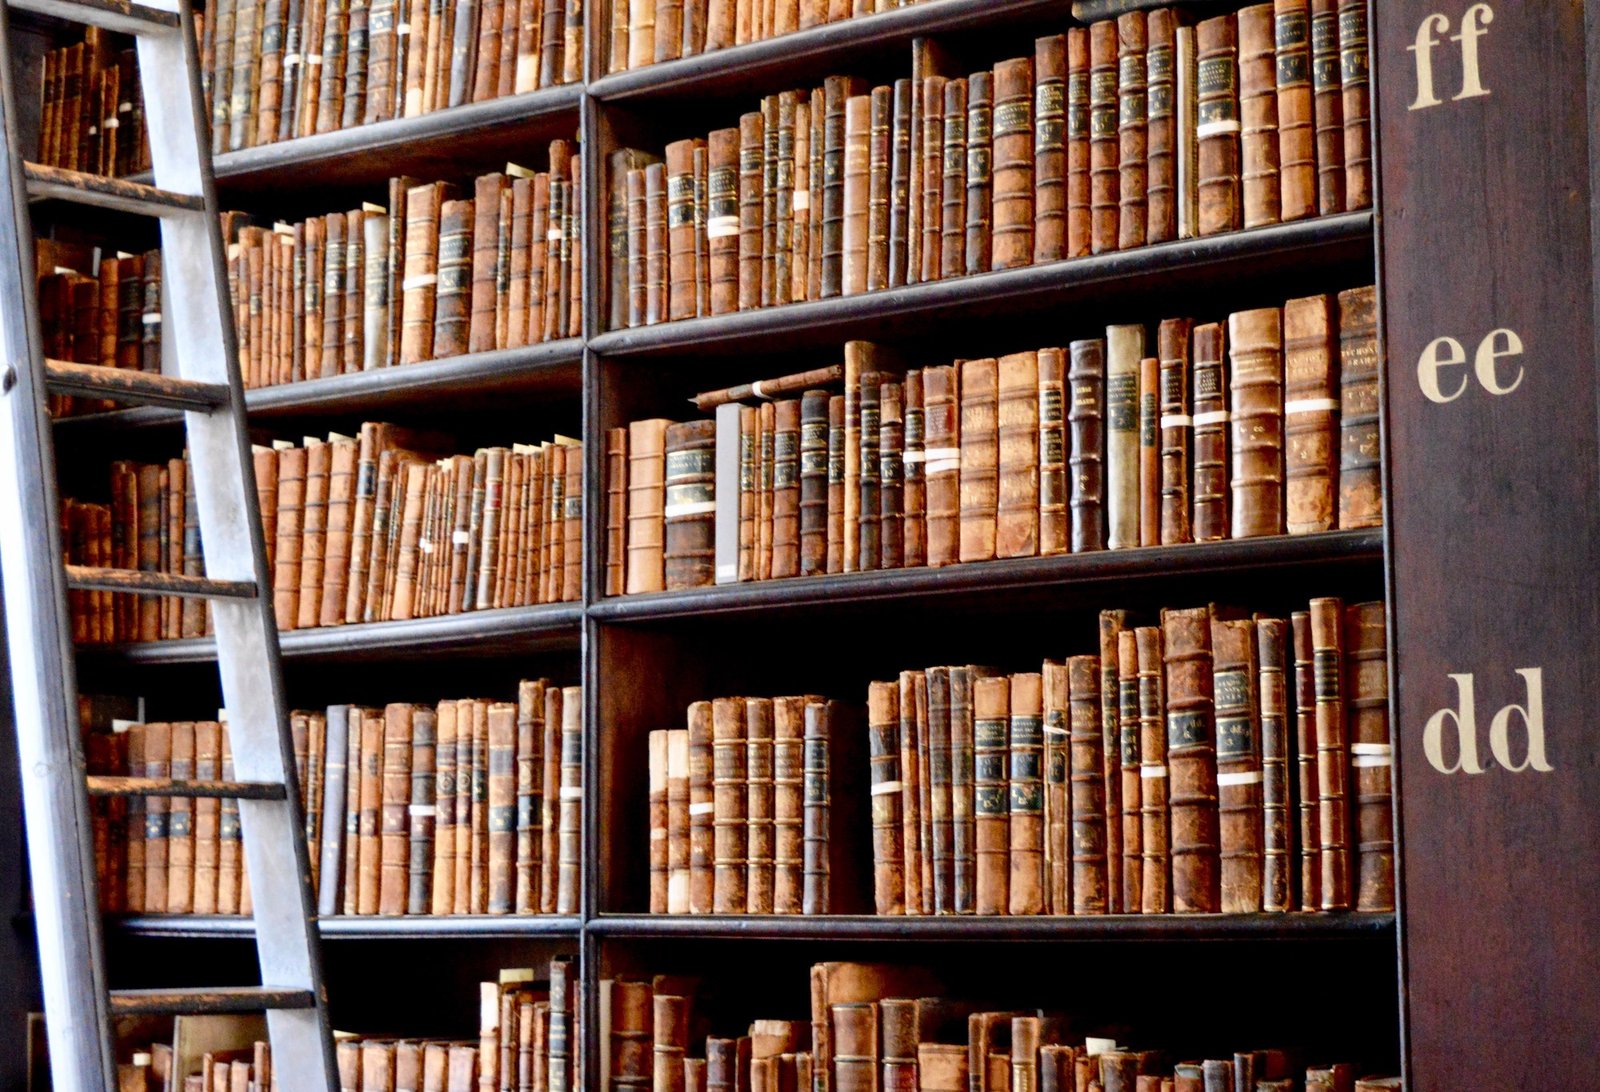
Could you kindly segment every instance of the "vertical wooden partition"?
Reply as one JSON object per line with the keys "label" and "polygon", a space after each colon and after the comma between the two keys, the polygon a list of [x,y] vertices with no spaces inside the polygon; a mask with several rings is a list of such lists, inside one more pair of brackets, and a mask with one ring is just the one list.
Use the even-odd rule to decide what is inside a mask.
{"label": "vertical wooden partition", "polygon": [[1408,1085],[1415,1092],[1451,1089],[1576,1088],[1591,1083],[1600,982],[1600,901],[1595,895],[1600,846],[1600,740],[1591,719],[1600,695],[1600,485],[1591,240],[1590,112],[1583,3],[1542,0],[1385,0],[1375,13],[1373,51],[1381,155],[1382,277],[1386,328],[1390,554],[1398,717],[1396,727]]}

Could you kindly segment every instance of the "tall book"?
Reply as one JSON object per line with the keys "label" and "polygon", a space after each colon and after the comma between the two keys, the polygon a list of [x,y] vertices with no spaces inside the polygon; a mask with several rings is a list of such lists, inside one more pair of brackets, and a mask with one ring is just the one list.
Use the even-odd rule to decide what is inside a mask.
{"label": "tall book", "polygon": [[1322,532],[1337,527],[1336,481],[1338,474],[1337,415],[1338,359],[1336,354],[1333,302],[1329,296],[1322,295],[1287,301],[1283,313],[1284,383],[1285,523],[1289,534]]}
{"label": "tall book", "polygon": [[1340,449],[1339,528],[1344,529],[1377,526],[1382,522],[1381,439],[1379,428],[1379,391],[1382,366],[1376,335],[1376,292],[1373,286],[1342,291],[1338,296],[1340,353]]}
{"label": "tall book", "polygon": [[1105,543],[1104,487],[1105,341],[1096,339],[1071,342],[1068,379],[1070,386],[1070,407],[1068,411],[1071,549],[1074,553],[1104,549]]}
{"label": "tall book", "polygon": [[998,450],[998,362],[994,357],[963,362],[960,366],[960,511],[959,558],[962,562],[993,559],[996,555],[996,529],[999,481]]}
{"label": "tall book", "polygon": [[1317,211],[1324,215],[1345,211],[1344,129],[1343,96],[1337,0],[1311,0],[1311,65],[1315,143]]}
{"label": "tall book", "polygon": [[1220,888],[1216,748],[1209,611],[1204,608],[1162,611],[1164,662],[1168,691],[1167,734],[1171,816],[1172,908],[1177,913],[1217,912],[1220,908]]}
{"label": "tall book", "polygon": [[1315,691],[1315,743],[1317,762],[1317,788],[1321,910],[1342,910],[1351,908],[1350,882],[1352,874],[1349,741],[1344,672],[1345,637],[1344,608],[1337,598],[1318,598],[1310,601],[1309,623]]}
{"label": "tall book", "polygon": [[1244,227],[1254,227],[1281,221],[1278,108],[1276,91],[1277,63],[1274,4],[1260,3],[1242,9],[1238,14],[1241,181]]}
{"label": "tall book", "polygon": [[1159,9],[1149,14],[1147,29],[1146,79],[1147,111],[1147,240],[1152,243],[1177,239],[1179,198],[1178,177],[1179,146],[1178,129],[1179,100],[1177,88],[1178,60],[1178,16],[1174,9]]}
{"label": "tall book", "polygon": [[1283,531],[1284,460],[1282,314],[1278,308],[1265,308],[1235,313],[1229,317],[1232,518],[1231,533],[1234,538],[1279,534]]}
{"label": "tall book", "polygon": [[1217,541],[1229,537],[1228,388],[1224,350],[1226,328],[1221,324],[1207,324],[1195,328],[1193,338],[1193,472],[1192,483],[1193,511],[1193,540],[1197,542]]}
{"label": "tall book", "polygon": [[1268,912],[1293,910],[1295,903],[1290,881],[1293,868],[1292,853],[1295,825],[1291,810],[1291,760],[1289,710],[1289,624],[1281,619],[1257,617],[1255,621],[1259,676],[1258,690],[1261,736],[1263,835],[1262,839],[1262,909]]}
{"label": "tall book", "polygon": [[1118,23],[1114,20],[1101,20],[1089,26],[1089,163],[1090,249],[1097,254],[1117,249],[1119,238],[1119,214],[1121,189],[1119,121]]}
{"label": "tall book", "polygon": [[1010,702],[1010,681],[1005,677],[974,678],[971,683],[975,884],[974,912],[981,915],[1005,914],[1009,904],[1010,846],[1008,794],[1008,773]]}
{"label": "tall book", "polygon": [[1040,448],[1040,353],[1031,351],[1002,356],[997,363],[998,421],[998,484],[995,557],[1032,557],[1040,553],[1041,471]]}
{"label": "tall book", "polygon": [[1107,329],[1105,416],[1106,451],[1105,478],[1108,545],[1112,550],[1140,545],[1139,435],[1139,372],[1144,353],[1144,328],[1136,325],[1118,325]]}
{"label": "tall book", "polygon": [[1013,915],[1043,914],[1045,907],[1043,688],[1043,676],[1036,672],[1016,674],[1010,678],[1009,739],[1009,853],[1008,912]]}
{"label": "tall book", "polygon": [[1108,909],[1104,744],[1101,725],[1100,662],[1097,656],[1074,656],[1068,660],[1070,758],[1070,780],[1071,912],[1075,914],[1104,914]]}
{"label": "tall book", "polygon": [[1066,221],[1067,39],[1064,33],[1036,39],[1034,60],[1034,126],[1033,155],[1034,187],[1033,264],[1061,260],[1066,255]]}
{"label": "tall book", "polygon": [[1118,167],[1119,177],[1118,248],[1125,249],[1144,245],[1149,239],[1148,199],[1149,175],[1149,101],[1147,55],[1149,46],[1147,16],[1142,10],[1119,15],[1115,21],[1118,57],[1118,99],[1117,122],[1119,148]]}
{"label": "tall book", "polygon": [[1220,907],[1223,913],[1258,913],[1262,904],[1262,769],[1260,736],[1259,667],[1254,623],[1248,619],[1223,619],[1214,612],[1211,621],[1220,851]]}
{"label": "tall book", "polygon": [[1386,618],[1382,601],[1350,605],[1345,610],[1345,648],[1349,679],[1348,700],[1352,792],[1355,798],[1355,909],[1363,911],[1392,911],[1395,905],[1392,746],[1389,729]]}
{"label": "tall book", "polygon": [[1198,63],[1196,138],[1198,143],[1197,176],[1198,210],[1197,234],[1202,236],[1235,230],[1244,224],[1240,185],[1240,117],[1236,19],[1230,14],[1203,20],[1196,28]]}

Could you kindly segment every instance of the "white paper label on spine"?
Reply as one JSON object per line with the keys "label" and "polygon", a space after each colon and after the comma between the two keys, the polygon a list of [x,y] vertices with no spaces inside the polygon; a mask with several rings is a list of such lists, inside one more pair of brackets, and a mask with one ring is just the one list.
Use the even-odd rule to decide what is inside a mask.
{"label": "white paper label on spine", "polygon": [[1217,784],[1221,786],[1237,786],[1257,784],[1262,782],[1262,771],[1248,771],[1244,772],[1218,773]]}
{"label": "white paper label on spine", "polygon": [[1165,779],[1168,775],[1168,767],[1164,766],[1142,766],[1140,770],[1141,779]]}
{"label": "white paper label on spine", "polygon": [[739,221],[737,216],[717,216],[709,218],[707,225],[707,234],[709,239],[717,239],[737,236],[739,232]]}
{"label": "white paper label on spine", "polygon": [[708,801],[706,802],[694,803],[689,806],[689,815],[692,817],[697,816],[714,814],[714,802]]}
{"label": "white paper label on spine", "polygon": [[663,514],[666,519],[713,513],[716,506],[714,501],[708,501],[671,505],[666,505]]}
{"label": "white paper label on spine", "polygon": [[409,291],[420,288],[434,286],[437,282],[437,273],[432,273],[415,275],[404,279],[402,283],[402,291]]}
{"label": "white paper label on spine", "polygon": [[1164,429],[1169,428],[1184,428],[1191,427],[1194,422],[1191,416],[1186,414],[1171,414],[1162,416],[1160,420],[1160,427]]}
{"label": "white paper label on spine", "polygon": [[1226,424],[1230,418],[1229,410],[1221,410],[1193,415],[1193,424],[1196,428],[1214,424]]}
{"label": "white paper label on spine", "polygon": [[1240,123],[1237,119],[1229,120],[1214,121],[1197,127],[1197,138],[1202,139],[1213,136],[1240,132]]}
{"label": "white paper label on spine", "polygon": [[1284,409],[1286,415],[1317,412],[1331,412],[1340,410],[1340,402],[1330,398],[1320,398],[1316,399],[1299,399],[1286,402]]}
{"label": "white paper label on spine", "polygon": [[902,781],[896,780],[872,786],[870,792],[872,796],[889,795],[903,791],[904,786]]}

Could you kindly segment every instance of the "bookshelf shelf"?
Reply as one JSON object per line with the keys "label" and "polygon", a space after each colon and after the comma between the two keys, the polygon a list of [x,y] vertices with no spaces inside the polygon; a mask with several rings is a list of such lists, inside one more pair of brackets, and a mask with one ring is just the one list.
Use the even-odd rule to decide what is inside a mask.
{"label": "bookshelf shelf", "polygon": [[587,933],[607,938],[779,939],[821,941],[847,940],[886,941],[1177,941],[1253,939],[1393,939],[1395,924],[1394,914],[1298,914],[1115,916],[1084,917],[984,917],[772,916],[600,915],[586,925]]}
{"label": "bookshelf shelf", "polygon": [[[573,916],[469,916],[330,917],[316,922],[324,939],[350,939],[416,940],[469,938],[502,939],[533,937],[575,939],[581,932],[580,920]],[[235,916],[165,915],[126,915],[106,917],[108,932],[124,938],[243,938],[253,934],[252,920]]]}
{"label": "bookshelf shelf", "polygon": [[[381,659],[431,658],[439,654],[463,651],[525,652],[577,648],[583,611],[578,603],[560,603],[481,611],[421,619],[325,627],[285,632],[279,636],[283,658],[339,662]],[[80,660],[104,659],[139,666],[204,663],[215,658],[215,641],[207,637],[113,646],[86,646],[79,649]]]}
{"label": "bookshelf shelf", "polygon": [[1361,211],[1011,270],[954,278],[900,288],[606,332],[589,339],[591,350],[605,358],[647,358],[691,352],[698,356],[742,353],[778,343],[786,349],[836,347],[852,337],[889,341],[905,336],[925,336],[930,325],[945,327],[976,320],[988,321],[1048,307],[1054,312],[1092,303],[1097,309],[1140,297],[1149,305],[1166,292],[1206,292],[1225,284],[1237,301],[1240,281],[1271,286],[1281,302],[1283,276],[1336,275],[1342,270],[1370,279],[1374,244],[1374,215]]}

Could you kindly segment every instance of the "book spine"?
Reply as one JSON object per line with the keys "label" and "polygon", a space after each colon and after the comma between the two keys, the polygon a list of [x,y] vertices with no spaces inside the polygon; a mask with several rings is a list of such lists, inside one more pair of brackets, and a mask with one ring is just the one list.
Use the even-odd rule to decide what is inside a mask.
{"label": "book spine", "polygon": [[1208,324],[1194,329],[1193,372],[1193,537],[1196,542],[1217,541],[1229,537],[1228,386],[1224,351],[1225,327],[1220,324]]}
{"label": "book spine", "polygon": [[1294,748],[1296,767],[1296,840],[1299,846],[1298,867],[1298,910],[1311,911],[1320,908],[1321,896],[1319,773],[1316,740],[1316,697],[1313,650],[1309,612],[1299,610],[1291,615],[1291,638],[1294,663],[1295,709]]}
{"label": "book spine", "polygon": [[994,84],[992,73],[983,70],[969,76],[966,133],[965,262],[964,273],[988,272],[991,264],[992,206],[994,193],[993,158],[993,118]]}
{"label": "book spine", "polygon": [[771,699],[751,699],[745,700],[747,794],[746,801],[747,846],[746,903],[734,911],[756,914],[771,914],[773,909],[774,863],[774,713]]}
{"label": "book spine", "polygon": [[665,435],[665,472],[664,543],[665,587],[671,589],[710,585],[714,577],[714,521],[715,421],[705,420],[668,426]]}
{"label": "book spine", "polygon": [[960,468],[963,451],[960,442],[961,415],[958,388],[958,369],[952,365],[928,368],[923,374],[925,447],[924,451],[927,539],[927,564],[937,566],[953,563],[960,558]]}
{"label": "book spine", "polygon": [[[668,798],[670,730],[651,730],[648,735],[649,876],[649,913],[662,914],[669,912],[670,854],[671,823]],[[692,707],[690,713],[692,727],[695,713]]]}
{"label": "book spine", "polygon": [[1313,656],[1313,676],[1315,688],[1315,732],[1318,784],[1317,788],[1320,874],[1320,907],[1325,910],[1342,910],[1351,908],[1350,796],[1349,725],[1347,721],[1343,606],[1338,599],[1320,598],[1311,600],[1309,622]]}
{"label": "book spine", "polygon": [[1232,518],[1231,533],[1234,538],[1280,534],[1283,530],[1284,457],[1282,315],[1278,308],[1266,308],[1232,314],[1229,318]]}
{"label": "book spine", "polygon": [[1262,842],[1263,836],[1261,734],[1258,687],[1259,669],[1254,623],[1247,619],[1223,620],[1212,616],[1211,629],[1213,650],[1220,859],[1220,907],[1223,913],[1255,913],[1262,908]]}
{"label": "book spine", "polygon": [[[773,700],[774,739],[773,749],[774,821],[774,882],[772,912],[780,914],[799,914],[803,907],[804,708],[806,699],[799,697],[781,697]],[[707,875],[710,875],[710,832],[708,823],[707,838]],[[709,801],[709,745],[707,752],[707,797]]]}
{"label": "book spine", "polygon": [[878,447],[881,429],[881,394],[884,375],[870,371],[860,376],[858,441],[856,445],[857,461],[858,501],[854,509],[857,526],[857,548],[854,567],[861,571],[877,569],[881,552],[880,517],[881,466]]}
{"label": "book spine", "polygon": [[667,318],[674,320],[696,316],[697,262],[693,158],[698,141],[684,140],[670,143],[666,149],[668,276],[668,297]]}
{"label": "book spine", "polygon": [[1107,778],[1118,783],[1118,815],[1111,820],[1119,825],[1120,858],[1112,867],[1120,870],[1119,891],[1122,912],[1132,913],[1142,909],[1143,845],[1142,841],[1141,742],[1142,724],[1138,688],[1137,636],[1133,629],[1125,628],[1118,633],[1115,647],[1118,708],[1117,756],[1111,765]]}
{"label": "book spine", "polygon": [[1337,367],[1334,337],[1332,300],[1326,295],[1288,301],[1284,308],[1284,381],[1285,523],[1290,534],[1312,533],[1334,529],[1337,524],[1336,482],[1338,469],[1336,434],[1338,430]]}
{"label": "book spine", "polygon": [[765,201],[763,159],[765,143],[764,120],[760,112],[752,112],[741,116],[740,122],[738,206],[738,310],[747,310],[761,306],[763,219]]}
{"label": "book spine", "polygon": [[[913,80],[900,78],[893,83],[889,140],[889,197],[887,229],[887,260],[886,281],[887,287],[898,287],[915,282],[911,254],[913,235],[918,229],[913,181],[917,171],[918,159],[912,139],[913,118],[916,107]],[[913,270],[913,277],[908,281],[908,269]]]}
{"label": "book spine", "polygon": [[1238,17],[1241,175],[1244,227],[1252,227],[1279,222],[1281,215],[1281,196],[1278,109],[1276,90],[1277,59],[1275,41],[1274,11],[1272,5],[1260,4],[1242,9]]}
{"label": "book spine", "polygon": [[[976,732],[973,687],[982,671],[967,666],[950,668],[949,724],[953,885],[952,892],[952,908],[958,914],[974,914],[977,881],[976,798]],[[1005,892],[991,887],[989,897],[1003,902]],[[1001,861],[1001,873],[1005,872],[1005,863]]]}
{"label": "book spine", "polygon": [[396,914],[405,912],[408,898],[410,853],[408,812],[410,800],[413,750],[412,731],[413,706],[393,703],[384,709],[382,734],[379,827],[379,884],[377,913]]}
{"label": "book spine", "polygon": [[1152,243],[1169,241],[1178,237],[1177,151],[1178,147],[1176,90],[1177,58],[1177,15],[1170,8],[1150,12],[1147,24],[1146,82],[1147,94],[1147,240]]}
{"label": "book spine", "polygon": [[[890,278],[891,157],[893,148],[891,133],[893,121],[893,90],[889,85],[873,88],[869,103],[867,211],[865,249],[865,290],[874,291],[889,287]],[[778,250],[780,257],[787,251],[781,238]]]}
{"label": "book spine", "polygon": [[1043,866],[1044,873],[1043,914],[1062,915],[1072,912],[1071,892],[1072,856],[1070,839],[1070,780],[1069,677],[1065,664],[1045,661],[1041,675],[1042,698]]}
{"label": "book spine", "polygon": [[747,772],[748,750],[745,703],[740,699],[717,699],[713,704],[714,896],[714,913],[744,913],[748,900],[748,779]]}
{"label": "book spine", "polygon": [[1075,656],[1068,660],[1069,784],[1071,871],[1068,889],[1073,914],[1103,914],[1109,910],[1107,829],[1100,661],[1096,656]]}
{"label": "book spine", "polygon": [[827,571],[828,501],[828,413],[829,395],[823,391],[806,391],[800,402],[799,463],[799,571],[801,575],[816,575]]}
{"label": "book spine", "polygon": [[382,824],[385,771],[387,758],[385,740],[385,717],[380,710],[363,710],[361,729],[361,762],[357,820],[357,852],[356,867],[350,874],[355,878],[356,894],[355,912],[364,915],[380,913],[382,866]]}
{"label": "book spine", "polygon": [[[843,142],[842,214],[840,230],[840,295],[857,294],[867,290],[871,175],[872,125],[872,98],[868,95],[855,95],[845,100]],[[829,260],[825,250],[824,261]]]}
{"label": "book spine", "polygon": [[583,785],[583,696],[581,687],[564,687],[562,691],[562,724],[560,753],[559,800],[557,815],[554,913],[566,915],[577,915],[579,908],[579,873],[581,865],[582,815],[584,806]]}
{"label": "book spine", "polygon": [[1036,915],[1045,911],[1043,723],[1043,679],[1040,673],[1022,673],[1011,677],[1009,719],[1009,849],[1008,912],[1012,915]]}
{"label": "book spine", "polygon": [[1312,82],[1311,33],[1309,0],[1274,0],[1275,67],[1278,122],[1278,158],[1280,174],[1280,218],[1286,222],[1315,215],[1318,207],[1317,164]]}
{"label": "book spine", "polygon": [[1066,249],[1063,256],[1068,258],[1087,256],[1093,252],[1093,232],[1091,158],[1091,111],[1090,32],[1088,28],[1072,28],[1067,33],[1066,128]]}
{"label": "book spine", "polygon": [[901,467],[902,480],[903,544],[903,564],[907,567],[921,567],[928,563],[926,514],[926,419],[924,407],[925,373],[920,369],[912,369],[907,373],[903,389],[903,421]]}
{"label": "book spine", "polygon": [[1204,236],[1238,229],[1243,223],[1240,189],[1240,125],[1237,31],[1234,15],[1226,15],[1202,21],[1197,28],[1198,72],[1197,88],[1198,192],[1198,234]]}
{"label": "book spine", "polygon": [[1119,237],[1120,176],[1119,97],[1119,37],[1117,21],[1108,19],[1091,24],[1089,28],[1089,167],[1090,249],[1095,254],[1117,250]]}
{"label": "book spine", "polygon": [[1070,485],[1071,549],[1076,553],[1103,549],[1105,545],[1104,484],[1105,349],[1107,343],[1098,339],[1071,342],[1068,378],[1071,398],[1068,420],[1070,439],[1069,458]]}
{"label": "book spine", "polygon": [[1106,429],[1105,485],[1108,547],[1114,549],[1136,546],[1140,544],[1140,462],[1139,381],[1140,363],[1144,355],[1144,333],[1143,326],[1111,326],[1107,331],[1105,419]]}
{"label": "book spine", "polygon": [[917,96],[915,123],[916,135],[911,149],[917,206],[914,213],[916,238],[913,244],[916,255],[914,266],[908,254],[908,280],[923,282],[939,279],[941,266],[942,205],[943,108],[945,77],[927,74],[921,81]]}
{"label": "book spine", "polygon": [[1345,211],[1345,169],[1344,104],[1337,0],[1311,0],[1311,64],[1317,186],[1317,209],[1323,216]]}
{"label": "book spine", "polygon": [[1158,331],[1158,354],[1160,373],[1160,542],[1163,546],[1191,542],[1189,450],[1194,421],[1190,411],[1190,337],[1192,325],[1188,319],[1169,319],[1162,322]]}
{"label": "book spine", "polygon": [[[653,163],[644,170],[644,274],[645,296],[644,324],[653,325],[668,319],[668,255],[666,169],[663,163]],[[550,304],[558,297],[560,277],[558,255],[547,256],[546,281],[545,334],[550,336],[556,315]],[[562,187],[552,182],[551,214],[551,236],[559,230]]]}
{"label": "book spine", "polygon": [[1175,913],[1213,913],[1220,909],[1216,747],[1209,613],[1202,609],[1163,611],[1164,663],[1168,688],[1167,732],[1171,822],[1172,903]]}
{"label": "book spine", "polygon": [[804,709],[802,850],[803,858],[802,912],[808,915],[828,913],[832,907],[828,844],[831,819],[830,771],[831,721],[828,704],[818,701],[808,701]]}
{"label": "book spine", "polygon": [[1345,188],[1346,208],[1353,210],[1372,206],[1372,164],[1367,9],[1359,0],[1340,0],[1338,12],[1344,139]]}
{"label": "book spine", "polygon": [[1004,356],[998,360],[998,489],[995,557],[1025,557],[1039,554],[1040,505],[1040,354],[1035,351]]}
{"label": "book spine", "polygon": [[904,439],[904,389],[901,383],[886,379],[880,386],[879,433],[877,447],[879,466],[879,530],[880,552],[878,567],[886,569],[901,568],[904,563],[903,469]]}
{"label": "book spine", "polygon": [[999,414],[998,361],[992,358],[962,363],[960,373],[960,383],[959,508],[960,514],[959,561],[987,560],[996,557],[996,525],[999,496]]}
{"label": "book spine", "polygon": [[1389,731],[1386,620],[1383,602],[1369,602],[1345,608],[1345,645],[1349,678],[1350,757],[1352,789],[1355,799],[1355,909],[1362,911],[1393,911],[1395,904],[1395,872],[1392,773],[1392,745]]}
{"label": "book spine", "polygon": [[876,912],[881,915],[905,914],[905,874],[902,807],[904,792],[901,765],[899,691],[896,683],[872,682],[868,692],[868,729],[870,764],[870,805],[873,853],[874,899]]}
{"label": "book spine", "polygon": [[1034,62],[1034,126],[1033,149],[1034,191],[1034,222],[1032,259],[1035,264],[1059,260],[1066,256],[1067,183],[1067,35],[1055,35],[1036,39]]}
{"label": "book spine", "polygon": [[1146,13],[1137,11],[1121,15],[1115,21],[1117,45],[1118,223],[1117,247],[1125,249],[1144,245],[1148,237],[1148,169],[1149,125],[1147,53],[1148,49],[1148,30]]}
{"label": "book spine", "polygon": [[772,578],[792,577],[799,574],[799,517],[800,495],[799,460],[801,402],[796,399],[784,399],[773,404],[774,428],[772,530]]}
{"label": "book spine", "polygon": [[1339,293],[1340,385],[1340,455],[1339,528],[1344,529],[1377,526],[1382,522],[1381,435],[1379,430],[1380,376],[1383,366],[1376,335],[1376,288],[1369,286]]}
{"label": "book spine", "polygon": [[1262,910],[1280,913],[1294,908],[1294,893],[1291,887],[1293,823],[1290,812],[1291,786],[1287,685],[1288,625],[1283,619],[1257,618],[1254,624],[1259,666],[1258,688],[1261,741],[1263,835],[1262,840]]}
{"label": "book spine", "polygon": [[658,420],[631,423],[629,437],[628,550],[626,591],[630,594],[664,589],[664,532],[665,466],[664,449],[666,422]]}
{"label": "book spine", "polygon": [[1140,911],[1147,914],[1168,913],[1171,908],[1170,883],[1171,856],[1166,727],[1164,720],[1166,701],[1161,629],[1157,627],[1140,627],[1134,632],[1137,673],[1137,707],[1139,744],[1141,877],[1139,887],[1141,895]]}
{"label": "book spine", "polygon": [[946,81],[943,88],[942,162],[940,172],[940,241],[937,249],[939,278],[961,275],[966,269],[965,242],[967,185],[966,180],[968,133],[968,82],[965,78]]}
{"label": "book spine", "polygon": [[844,571],[845,533],[844,515],[846,486],[845,481],[845,407],[846,399],[842,394],[829,397],[828,411],[827,502],[826,571],[832,573]]}
{"label": "book spine", "polygon": [[1035,176],[1033,59],[1026,57],[1005,61],[995,66],[992,125],[993,209],[991,266],[996,270],[1025,266],[1033,260],[1035,213]]}
{"label": "book spine", "polygon": [[[439,280],[441,189],[437,184],[410,188],[407,192],[405,215],[403,307],[399,363],[408,364],[433,358],[436,290]],[[310,325],[309,305],[306,324]]]}

